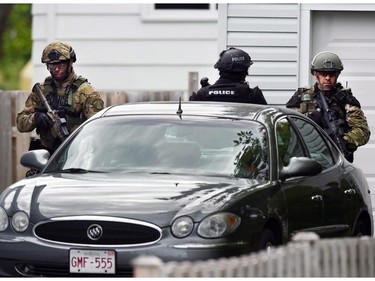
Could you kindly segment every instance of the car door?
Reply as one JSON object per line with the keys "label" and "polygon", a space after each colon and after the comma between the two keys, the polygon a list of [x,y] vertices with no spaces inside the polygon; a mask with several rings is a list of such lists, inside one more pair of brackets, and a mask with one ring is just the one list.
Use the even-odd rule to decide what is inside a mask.
{"label": "car door", "polygon": [[[287,217],[286,234],[289,238],[295,233],[301,231],[313,231],[318,233],[324,226],[323,195],[318,182],[315,177],[294,177],[280,180],[281,188],[286,200]],[[281,118],[276,123],[276,130],[278,162],[279,170],[288,165],[290,158],[295,157],[300,157],[308,155],[306,149],[301,141],[301,138],[294,127],[287,118]]]}
{"label": "car door", "polygon": [[336,165],[328,142],[324,138],[314,124],[297,117],[290,117],[302,137],[311,158],[312,158],[321,164],[323,171],[318,175],[314,177],[314,181],[317,183],[320,190],[319,194],[322,194],[324,217],[324,227],[318,231],[321,237],[326,237],[339,236],[345,234],[349,229],[348,222],[345,215],[346,211],[343,207],[345,203],[345,189],[347,189],[348,184],[344,177],[344,171],[340,165]]}

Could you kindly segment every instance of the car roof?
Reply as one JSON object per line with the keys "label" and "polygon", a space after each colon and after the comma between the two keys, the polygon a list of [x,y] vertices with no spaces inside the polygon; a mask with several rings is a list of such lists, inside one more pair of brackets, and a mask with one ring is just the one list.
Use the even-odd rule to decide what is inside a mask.
{"label": "car roof", "polygon": [[272,105],[261,105],[244,103],[222,102],[181,102],[181,106],[178,101],[155,101],[153,102],[140,102],[120,104],[106,108],[100,115],[103,117],[110,116],[133,115],[176,115],[180,107],[182,111],[181,115],[200,116],[216,116],[230,118],[238,118],[252,120],[257,119],[257,116],[265,114],[270,111],[274,113],[287,113],[292,114],[297,112],[284,107]]}

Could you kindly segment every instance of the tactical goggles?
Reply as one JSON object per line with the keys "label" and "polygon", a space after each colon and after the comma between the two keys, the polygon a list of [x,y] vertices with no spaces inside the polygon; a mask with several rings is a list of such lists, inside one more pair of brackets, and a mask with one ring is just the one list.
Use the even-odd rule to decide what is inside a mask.
{"label": "tactical goggles", "polygon": [[63,67],[62,66],[67,64],[69,62],[67,61],[58,61],[60,62],[48,63],[47,62],[47,67],[50,69],[55,69],[59,67]]}

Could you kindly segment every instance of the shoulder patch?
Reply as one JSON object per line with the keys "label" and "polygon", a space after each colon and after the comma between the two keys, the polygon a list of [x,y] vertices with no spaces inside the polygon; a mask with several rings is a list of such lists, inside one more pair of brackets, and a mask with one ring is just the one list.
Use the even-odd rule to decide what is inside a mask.
{"label": "shoulder patch", "polygon": [[100,92],[95,91],[88,95],[84,104],[84,113],[86,117],[91,117],[94,113],[98,112],[104,108],[104,102],[101,97],[99,93]]}

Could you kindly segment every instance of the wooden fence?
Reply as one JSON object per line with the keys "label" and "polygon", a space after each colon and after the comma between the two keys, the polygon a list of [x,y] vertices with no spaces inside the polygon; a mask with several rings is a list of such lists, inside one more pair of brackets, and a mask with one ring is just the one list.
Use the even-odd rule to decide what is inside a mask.
{"label": "wooden fence", "polygon": [[137,258],[134,262],[134,277],[246,277],[261,277],[265,278],[278,277],[375,277],[375,239],[369,237],[353,238],[327,239],[315,239],[308,241],[293,241],[285,246],[281,246],[267,251],[263,251],[245,256],[195,262],[171,262],[163,263],[159,258],[152,256],[145,256]]}
{"label": "wooden fence", "polygon": [[20,155],[28,150],[31,134],[32,133],[20,134],[16,128],[15,121],[17,112],[21,110],[23,107],[28,94],[27,92],[17,91],[6,92],[2,91],[0,94],[1,101],[0,106],[0,166],[1,164],[0,173],[0,192],[16,180],[21,178],[25,175],[26,169],[19,164]]}

